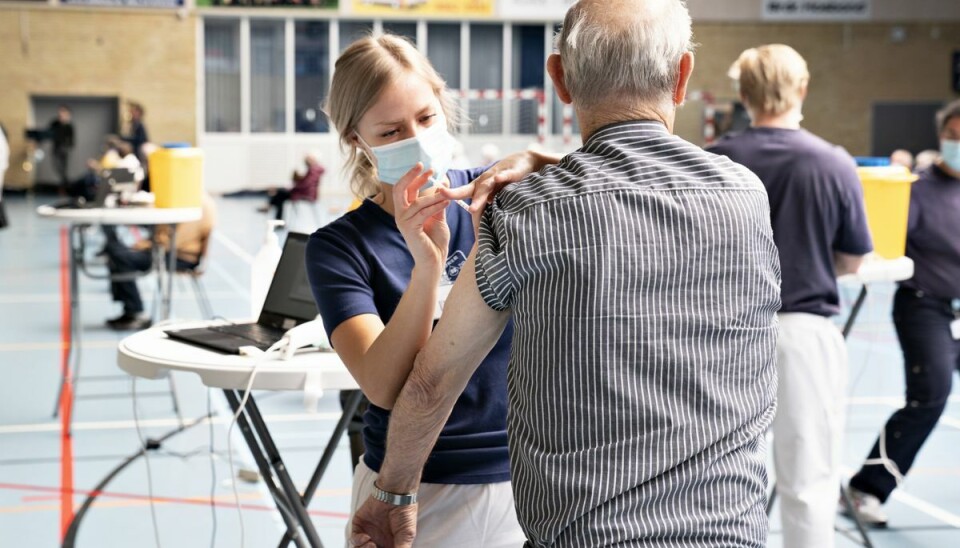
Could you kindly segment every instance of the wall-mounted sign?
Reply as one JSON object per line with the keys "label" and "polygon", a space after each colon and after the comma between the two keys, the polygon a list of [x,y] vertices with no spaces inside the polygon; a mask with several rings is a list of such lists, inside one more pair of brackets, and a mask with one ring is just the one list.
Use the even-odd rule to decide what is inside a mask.
{"label": "wall-mounted sign", "polygon": [[339,4],[338,0],[196,0],[196,7],[299,7],[310,8],[337,9]]}
{"label": "wall-mounted sign", "polygon": [[388,16],[395,15],[462,16],[493,16],[495,0],[350,0],[353,14],[376,15]]}
{"label": "wall-mounted sign", "polygon": [[568,9],[577,0],[499,0],[499,11],[500,15],[506,18],[526,18],[542,20],[549,20],[562,21]]}
{"label": "wall-mounted sign", "polygon": [[763,18],[767,20],[802,21],[841,21],[870,20],[872,8],[872,0],[763,0]]}

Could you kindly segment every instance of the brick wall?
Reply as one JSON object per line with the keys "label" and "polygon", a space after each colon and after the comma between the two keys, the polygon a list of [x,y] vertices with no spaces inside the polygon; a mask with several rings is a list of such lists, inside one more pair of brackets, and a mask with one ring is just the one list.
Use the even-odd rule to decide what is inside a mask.
{"label": "brick wall", "polygon": [[8,130],[11,142],[11,164],[6,177],[7,188],[22,188],[32,185],[31,175],[21,169],[25,148],[22,134],[29,121],[31,95],[80,96],[117,96],[121,101],[134,100],[143,103],[147,112],[145,120],[152,140],[157,142],[174,141],[196,141],[196,18],[192,15],[180,17],[172,10],[132,9],[128,10],[55,8],[44,6],[18,8],[1,6],[0,14],[0,119]]}
{"label": "brick wall", "polygon": [[[807,60],[811,73],[811,83],[804,111],[804,126],[815,133],[848,149],[854,155],[870,153],[871,105],[878,101],[945,101],[958,97],[950,90],[952,52],[960,49],[960,24],[914,24],[902,25],[906,32],[906,39],[896,44],[891,39],[892,24],[694,24],[695,39],[699,46],[696,56],[696,65],[690,89],[709,90],[722,99],[734,99],[735,93],[725,72],[744,49],[767,43],[785,43],[797,49]],[[701,142],[698,104],[692,104],[678,117],[678,133],[695,142]]]}

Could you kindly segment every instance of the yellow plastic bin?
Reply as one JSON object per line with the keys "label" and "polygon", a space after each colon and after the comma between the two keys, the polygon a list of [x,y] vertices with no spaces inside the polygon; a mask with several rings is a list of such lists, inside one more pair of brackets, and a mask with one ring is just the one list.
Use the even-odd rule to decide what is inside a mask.
{"label": "yellow plastic bin", "polygon": [[886,259],[895,259],[903,256],[905,252],[911,185],[919,178],[906,168],[899,166],[887,167],[861,167],[857,169],[863,188],[868,223],[873,239],[875,253]]}
{"label": "yellow plastic bin", "polygon": [[167,208],[201,207],[203,187],[203,155],[201,149],[189,147],[175,146],[158,149],[149,156],[150,187],[155,197],[155,207]]}

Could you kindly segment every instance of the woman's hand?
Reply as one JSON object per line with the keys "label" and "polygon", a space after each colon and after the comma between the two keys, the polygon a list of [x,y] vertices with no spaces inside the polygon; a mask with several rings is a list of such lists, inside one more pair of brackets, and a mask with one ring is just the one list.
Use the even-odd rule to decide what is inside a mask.
{"label": "woman's hand", "polygon": [[449,245],[450,233],[445,217],[445,209],[450,201],[440,192],[420,197],[419,191],[433,173],[433,170],[423,171],[423,165],[419,163],[394,185],[393,194],[395,216],[398,227],[415,261],[415,266],[426,267],[432,269],[442,269],[445,263]]}
{"label": "woman's hand", "polygon": [[479,227],[479,223],[487,204],[491,203],[498,192],[507,185],[520,181],[528,175],[538,171],[547,165],[559,163],[561,155],[543,153],[532,151],[525,151],[509,155],[495,164],[476,179],[467,185],[455,189],[441,188],[438,192],[451,200],[471,199],[469,210],[473,219],[475,230]]}

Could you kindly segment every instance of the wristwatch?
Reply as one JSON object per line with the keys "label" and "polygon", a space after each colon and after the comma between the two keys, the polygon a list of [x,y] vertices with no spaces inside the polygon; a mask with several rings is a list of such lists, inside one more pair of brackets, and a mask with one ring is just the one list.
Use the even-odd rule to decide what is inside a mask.
{"label": "wristwatch", "polygon": [[373,497],[377,500],[384,503],[396,506],[406,506],[414,504],[417,502],[417,494],[416,492],[408,494],[397,494],[382,490],[374,482],[373,487]]}

